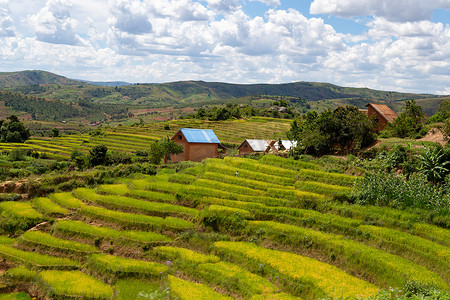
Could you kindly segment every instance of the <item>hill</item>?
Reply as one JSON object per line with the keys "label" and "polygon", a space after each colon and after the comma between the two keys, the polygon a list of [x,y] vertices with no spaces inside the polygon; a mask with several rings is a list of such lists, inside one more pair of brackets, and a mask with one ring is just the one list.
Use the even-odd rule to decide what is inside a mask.
{"label": "hill", "polygon": [[[185,81],[157,84],[138,84],[128,85],[124,82],[90,82],[74,80],[44,71],[22,71],[24,72],[0,73],[0,89],[6,91],[48,99],[59,100],[69,103],[78,103],[87,101],[91,103],[120,105],[129,109],[155,109],[171,107],[175,109],[194,108],[206,105],[223,105],[227,103],[245,103],[254,107],[269,106],[280,97],[288,101],[290,105],[302,112],[312,109],[322,110],[348,104],[355,105],[362,109],[369,102],[388,104],[395,110],[399,112],[405,100],[416,99],[425,107],[428,114],[433,114],[437,109],[440,98],[434,95],[424,94],[401,93],[390,91],[381,91],[365,88],[359,88],[343,87],[327,83],[301,82],[278,84],[235,84],[216,82],[192,81]],[[174,115],[180,115],[181,111]]]}

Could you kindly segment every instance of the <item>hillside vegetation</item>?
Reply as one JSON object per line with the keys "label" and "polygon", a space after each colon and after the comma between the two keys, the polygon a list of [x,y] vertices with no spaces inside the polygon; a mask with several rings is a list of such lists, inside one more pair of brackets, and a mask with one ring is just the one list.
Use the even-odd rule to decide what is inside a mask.
{"label": "hillside vegetation", "polygon": [[[179,171],[164,169],[157,175],[137,178],[118,179],[115,184],[101,185],[94,189],[80,188],[64,193],[56,193],[27,202],[0,202],[0,215],[3,233],[0,239],[0,256],[4,259],[2,283],[11,288],[17,287],[38,297],[63,298],[76,297],[88,299],[134,299],[139,297],[194,299],[319,299],[375,299],[387,299],[385,289],[394,288],[388,294],[395,298],[400,292],[435,297],[429,299],[447,299],[450,281],[450,232],[446,229],[427,223],[426,210],[399,210],[385,207],[363,206],[336,201],[349,193],[357,177],[324,171],[322,166],[313,162],[298,161],[267,155],[258,161],[244,158],[208,159],[201,163],[192,163]],[[37,230],[26,231],[38,224]]]}
{"label": "hillside vegetation", "polygon": [[[222,105],[226,103],[233,103],[233,99],[240,99],[240,103],[246,103],[255,106],[265,101],[265,97],[285,97],[293,107],[303,110],[314,108],[322,110],[328,107],[334,108],[340,105],[352,104],[362,108],[369,102],[384,103],[388,104],[398,111],[403,104],[402,101],[410,99],[422,99],[429,112],[433,112],[432,108],[437,109],[438,102],[428,106],[427,99],[437,98],[433,95],[403,93],[384,91],[380,91],[364,88],[348,88],[326,83],[300,82],[281,84],[232,84],[216,82],[188,81],[157,84],[143,84],[108,86],[100,86],[70,79],[50,73],[41,71],[26,71],[11,73],[0,73],[0,88],[7,91],[48,99],[59,100],[70,103],[94,103],[113,104],[130,108],[195,107],[206,105]],[[98,110],[105,109],[98,106]]]}

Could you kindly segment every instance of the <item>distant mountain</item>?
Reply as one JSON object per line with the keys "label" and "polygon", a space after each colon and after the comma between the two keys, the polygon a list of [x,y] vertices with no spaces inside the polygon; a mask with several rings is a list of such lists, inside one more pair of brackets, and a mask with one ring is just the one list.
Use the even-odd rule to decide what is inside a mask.
{"label": "distant mountain", "polygon": [[48,72],[44,71],[36,70],[31,71],[9,72],[0,72],[0,88],[11,87],[27,86],[32,85],[49,84],[70,85],[80,84],[80,81],[69,79],[65,77]]}
{"label": "distant mountain", "polygon": [[104,82],[98,81],[100,82],[95,81],[91,81],[79,80],[80,81],[91,85],[100,86],[110,87],[121,86],[126,86],[133,85],[133,83],[130,83],[122,81],[110,81]]}
{"label": "distant mountain", "polygon": [[420,100],[421,105],[427,108],[427,113],[432,114],[436,111],[441,99],[434,95],[424,94],[401,93],[390,91],[382,91],[365,88],[359,88],[343,87],[328,83],[304,82],[299,82],[279,84],[234,84],[218,82],[190,81],[185,81],[157,84],[131,84],[124,82],[93,82],[71,79],[44,71],[21,71],[23,72],[0,73],[0,90],[49,99],[53,99],[74,104],[87,101],[91,103],[123,105],[128,107],[151,108],[156,108],[172,106],[179,108],[186,107],[197,107],[205,105],[218,105],[232,102],[259,106],[269,105],[280,97],[285,97],[292,105],[302,111],[313,109],[321,110],[327,108],[334,108],[340,105],[351,104],[363,109],[368,102],[388,104],[398,113],[404,105],[403,101],[411,99]]}

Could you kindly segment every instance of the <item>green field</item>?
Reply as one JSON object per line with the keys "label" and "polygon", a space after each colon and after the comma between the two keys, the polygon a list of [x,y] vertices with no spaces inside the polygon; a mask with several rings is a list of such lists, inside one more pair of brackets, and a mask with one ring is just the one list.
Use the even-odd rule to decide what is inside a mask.
{"label": "green field", "polygon": [[[0,284],[12,286],[39,298],[62,299],[71,298],[94,299],[382,299],[384,294],[404,289],[432,291],[436,297],[422,299],[448,299],[450,288],[450,230],[426,222],[420,210],[398,210],[391,208],[358,205],[336,200],[348,196],[357,177],[338,173],[329,173],[319,163],[298,161],[268,155],[259,160],[244,158],[209,159],[178,171],[166,170],[156,175],[133,178],[117,178],[117,182],[92,188],[81,188],[20,202],[10,201],[0,203],[0,212],[3,220],[16,220],[27,225],[12,236],[0,236],[0,256],[3,260],[2,269],[6,271],[0,278]],[[144,127],[130,133],[125,144],[139,143],[138,135],[146,136],[147,129],[155,138],[165,132]],[[224,127],[218,131],[234,143],[238,133]],[[126,136],[126,130],[105,129],[109,138]],[[233,176],[237,169],[239,177]],[[31,231],[26,230],[40,224]]]}

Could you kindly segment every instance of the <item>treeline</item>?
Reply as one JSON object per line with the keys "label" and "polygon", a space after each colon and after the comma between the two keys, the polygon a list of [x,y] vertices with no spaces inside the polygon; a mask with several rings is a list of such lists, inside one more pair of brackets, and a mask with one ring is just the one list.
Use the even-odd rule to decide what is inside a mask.
{"label": "treeline", "polygon": [[258,116],[280,118],[291,119],[297,116],[299,114],[294,109],[290,107],[282,106],[284,104],[288,104],[283,100],[279,102],[275,102],[271,108],[264,108],[262,109],[253,107],[248,105],[228,104],[224,107],[205,107],[199,108],[195,114],[188,115],[187,118],[204,119],[202,120],[218,121],[232,119],[249,118],[247,117]]}
{"label": "treeline", "polygon": [[86,117],[91,120],[100,120],[106,118],[105,114],[114,119],[126,118],[129,117],[128,109],[114,105],[108,104],[99,104],[93,103],[87,100],[81,100],[78,102],[79,108],[72,104],[66,103],[59,100],[47,100],[46,99],[7,92],[0,92],[0,101],[4,101],[6,107],[8,107],[15,111],[27,112],[27,113],[31,114],[33,120],[56,121],[60,121],[76,117]]}

